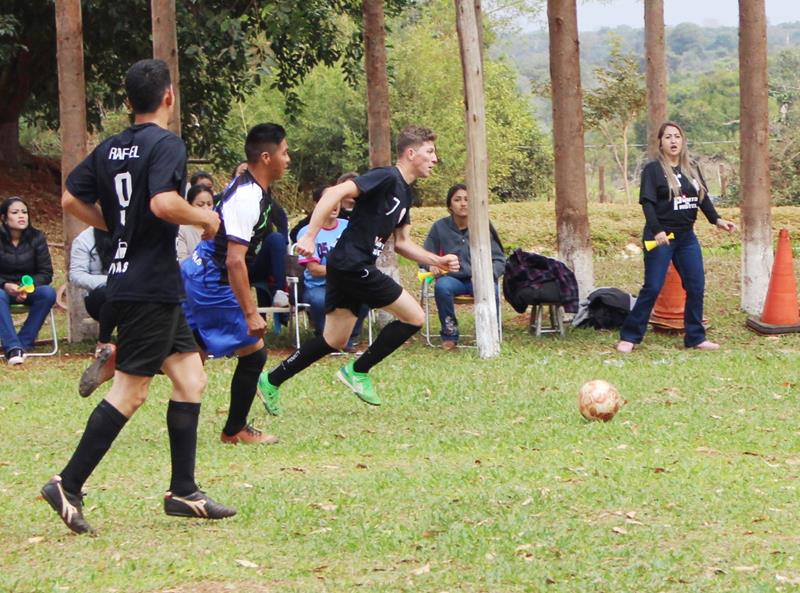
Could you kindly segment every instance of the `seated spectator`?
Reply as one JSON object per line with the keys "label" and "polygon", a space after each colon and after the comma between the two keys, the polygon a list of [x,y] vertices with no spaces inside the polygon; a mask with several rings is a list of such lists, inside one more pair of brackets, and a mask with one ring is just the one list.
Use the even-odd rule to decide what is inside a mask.
{"label": "seated spectator", "polygon": [[[468,199],[466,185],[456,184],[448,190],[446,203],[451,215],[435,222],[431,228],[424,243],[424,248],[439,255],[454,254],[458,256],[460,267],[459,272],[451,272],[444,275],[440,269],[435,267],[430,270],[437,279],[434,288],[434,295],[441,326],[442,347],[446,350],[451,350],[457,346],[459,337],[458,324],[455,314],[454,297],[461,295],[473,295],[468,223]],[[502,245],[496,231],[490,223],[492,262],[495,282],[504,271],[505,258]]]}
{"label": "seated spectator", "polygon": [[202,185],[212,192],[213,192],[214,188],[214,184],[213,177],[207,172],[203,170],[196,170],[190,178],[190,187],[193,187],[197,185]]}
{"label": "seated spectator", "polygon": [[87,312],[91,318],[100,323],[97,350],[111,343],[111,336],[115,324],[111,316],[111,308],[106,306],[106,295],[107,271],[113,257],[114,249],[110,233],[93,227],[89,227],[80,233],[72,242],[70,259],[69,278],[70,283],[85,291],[84,303]]}
{"label": "seated spectator", "polygon": [[[311,213],[309,213],[299,221],[290,231],[289,236],[292,243],[297,243],[299,231],[309,224],[311,217]],[[312,200],[315,206],[319,201],[325,188],[326,187],[319,187],[312,191]]]}
{"label": "seated spectator", "polygon": [[79,386],[79,393],[85,397],[91,394],[97,386],[113,376],[116,346],[112,342],[112,334],[116,323],[113,313],[113,308],[107,301],[106,294],[107,272],[114,255],[114,246],[110,232],[90,227],[80,233],[72,242],[70,259],[69,282],[85,291],[84,303],[87,313],[99,323],[98,339],[95,350],[95,359],[83,373]]}
{"label": "seated spectator", "polygon": [[[55,302],[56,292],[51,286],[53,271],[50,254],[44,234],[31,226],[27,204],[20,197],[10,197],[0,204],[0,270],[0,321],[0,339],[8,364],[17,365],[24,363],[26,352],[33,348],[38,332]],[[18,333],[15,328],[9,307],[14,304],[25,304],[28,308],[28,315]],[[32,293],[23,286],[23,276],[30,276],[34,282]]]}
{"label": "seated spectator", "polygon": [[261,246],[249,271],[250,282],[256,287],[257,302],[259,307],[267,306],[284,307],[290,304],[286,290],[286,268],[285,257],[287,253],[288,239],[288,217],[285,211],[273,198],[267,222],[268,231],[263,240]]}
{"label": "seated spectator", "polygon": [[[348,221],[338,218],[339,210],[338,204],[331,213],[315,239],[316,252],[314,256],[299,259],[299,263],[305,267],[304,274],[303,301],[310,304],[310,314],[316,336],[322,336],[325,324],[326,313],[325,309],[326,271],[327,257],[348,225]],[[369,311],[368,307],[363,306],[359,314],[347,345],[344,350],[348,352],[355,352],[358,340],[364,320]],[[298,232],[298,240],[307,232],[307,224]]]}
{"label": "seated spectator", "polygon": [[[339,219],[349,220],[355,205],[355,199],[350,197],[342,199],[341,208],[339,215]],[[354,179],[359,175],[354,172],[348,172],[341,175],[336,181],[337,185],[346,181]]]}
{"label": "seated spectator", "polygon": [[[202,232],[202,228],[189,225],[181,225],[178,232],[176,246],[178,260],[181,261],[190,255],[201,240]],[[190,204],[199,208],[212,209],[214,204],[214,197],[211,189],[202,184],[195,184],[190,189],[187,195],[187,199]]]}
{"label": "seated spectator", "polygon": [[[355,199],[347,197],[341,202],[341,208],[339,212],[338,218],[344,220],[349,220],[350,216],[355,205]],[[292,243],[296,243],[298,239],[298,233],[304,227],[309,224],[311,217],[311,213],[309,213],[296,224],[291,230],[289,234]],[[356,178],[358,175],[352,171],[341,175],[337,180],[336,185],[345,181]],[[320,199],[325,187],[319,187],[312,192],[312,200],[315,205]]]}

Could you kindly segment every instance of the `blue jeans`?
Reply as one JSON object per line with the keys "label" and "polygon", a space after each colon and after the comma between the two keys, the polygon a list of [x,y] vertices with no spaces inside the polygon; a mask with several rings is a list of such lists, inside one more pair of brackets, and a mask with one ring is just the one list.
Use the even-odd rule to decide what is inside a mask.
{"label": "blue jeans", "polygon": [[28,315],[18,334],[15,329],[10,311],[10,304],[17,304],[4,290],[0,290],[0,339],[5,353],[14,348],[20,348],[27,352],[32,349],[39,331],[56,300],[56,291],[48,285],[36,286],[34,292],[27,295],[25,303],[29,310]]}
{"label": "blue jeans", "polygon": [[[272,232],[265,236],[249,272],[250,282],[255,285],[259,306],[271,306],[272,298],[276,290],[285,290],[286,286],[285,258],[288,243],[286,237],[278,232]],[[265,285],[268,290],[263,290]]]}
{"label": "blue jeans", "polygon": [[[315,336],[321,336],[324,330],[325,322],[325,298],[326,286],[304,287],[303,301],[310,304],[310,309],[309,311],[314,329]],[[369,312],[369,308],[366,305],[362,305],[352,332],[347,345],[353,345],[357,343],[365,319]]]}
{"label": "blue jeans", "polygon": [[[620,339],[637,344],[642,342],[652,309],[664,283],[669,264],[673,262],[682,280],[683,287],[686,292],[686,302],[684,314],[684,343],[686,347],[694,347],[706,339],[705,330],[702,324],[704,293],[704,271],[702,254],[698,240],[693,230],[675,232],[675,239],[671,240],[669,245],[659,246],[644,252],[644,284],[639,293],[635,306],[626,319],[620,333]],[[652,239],[651,233],[645,228],[644,240]]]}
{"label": "blue jeans", "polygon": [[436,279],[434,286],[434,296],[436,305],[441,326],[440,335],[443,341],[458,341],[459,337],[458,324],[455,314],[454,297],[461,295],[473,295],[473,288],[471,279],[468,280],[456,278],[449,275],[444,275]]}

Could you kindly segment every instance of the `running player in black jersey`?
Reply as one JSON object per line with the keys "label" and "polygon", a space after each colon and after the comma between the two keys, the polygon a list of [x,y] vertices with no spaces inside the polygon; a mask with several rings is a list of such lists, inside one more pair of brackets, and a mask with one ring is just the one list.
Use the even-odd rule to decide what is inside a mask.
{"label": "running player in black jersey", "polygon": [[205,351],[217,357],[237,354],[238,360],[231,382],[231,401],[227,420],[221,435],[222,442],[231,444],[246,443],[272,444],[278,442],[277,438],[253,428],[246,420],[257,390],[257,383],[267,359],[267,353],[263,338],[265,324],[252,297],[248,272],[267,232],[272,201],[269,185],[284,175],[290,161],[284,128],[276,124],[258,124],[249,131],[245,143],[248,169],[233,180],[224,191],[215,208],[222,220],[217,236],[212,240],[202,241],[191,256],[184,261],[181,266],[187,297],[184,306],[188,323]]}
{"label": "running player in black jersey", "polygon": [[268,374],[262,374],[259,385],[267,412],[274,414],[279,410],[279,385],[320,358],[345,346],[355,323],[359,309],[364,303],[371,308],[383,308],[397,318],[382,330],[375,341],[362,356],[341,368],[337,375],[361,399],[372,406],[381,404],[368,373],[370,369],[399,347],[421,328],[424,321],[424,313],[418,302],[394,280],[377,269],[375,263],[389,237],[393,234],[397,253],[416,262],[441,268],[445,272],[459,270],[458,256],[451,254],[440,256],[425,250],[411,241],[409,211],[411,207],[410,184],[419,178],[429,177],[437,161],[433,132],[427,128],[409,127],[401,131],[397,140],[397,161],[395,166],[372,169],[363,175],[328,188],[315,208],[307,231],[296,247],[301,255],[311,256],[315,249],[315,238],[331,211],[346,198],[356,198],[356,204],[347,227],[328,257],[325,306],[327,311],[323,335],[304,343],[301,348]]}
{"label": "running player in black jersey", "polygon": [[214,237],[220,222],[215,212],[190,206],[182,196],[186,175],[186,152],[184,142],[165,128],[175,105],[168,67],[162,60],[143,60],[132,65],[126,76],[126,90],[134,115],[134,125],[103,142],[69,174],[61,204],[67,212],[90,225],[111,231],[116,250],[108,273],[107,296],[118,322],[118,344],[115,376],[110,391],[92,412],[78,445],[66,467],[43,486],[42,495],[71,530],[77,533],[93,532],[82,513],[82,487],[131,416],[145,402],[152,377],[161,369],[172,382],[173,389],[167,412],[172,468],[170,488],[164,499],[164,510],[168,515],[217,519],[235,515],[235,510],[214,501],[198,488],[194,478],[198,415],[206,377],[196,345],[181,308],[183,289],[176,256],[176,236],[179,223],[202,226],[205,238]]}

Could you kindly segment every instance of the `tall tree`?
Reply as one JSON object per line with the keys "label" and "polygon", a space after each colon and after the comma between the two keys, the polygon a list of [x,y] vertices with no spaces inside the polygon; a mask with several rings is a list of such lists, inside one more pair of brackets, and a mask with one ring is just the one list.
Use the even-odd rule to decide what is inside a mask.
{"label": "tall tree", "polygon": [[463,77],[467,155],[466,179],[468,191],[470,249],[475,300],[476,335],[479,355],[482,359],[493,357],[500,353],[495,287],[493,276],[488,208],[488,155],[486,145],[486,117],[483,85],[482,44],[480,13],[480,0],[455,0]]}
{"label": "tall tree", "polygon": [[594,72],[599,85],[586,93],[586,122],[589,127],[598,129],[611,147],[612,154],[622,176],[627,203],[631,203],[629,175],[629,148],[628,139],[630,131],[646,104],[646,96],[637,58],[632,54],[622,54],[619,38],[613,38],[611,45],[611,50],[607,67],[595,68]]}
{"label": "tall tree", "polygon": [[[84,75],[82,17],[80,0],[55,0],[55,16],[57,31],[57,45],[59,104],[61,124],[62,159],[61,164],[63,189],[68,173],[83,159],[87,152],[85,79]],[[79,289],[69,283],[68,288],[69,315],[68,324],[70,341],[80,341],[87,337],[88,329],[82,322],[86,315]],[[80,221],[65,212],[63,223],[65,239],[65,251],[66,269],[69,269],[72,240],[86,227]]]}
{"label": "tall tree", "polygon": [[647,105],[647,126],[648,154],[651,159],[656,159],[659,151],[657,133],[660,126],[667,118],[667,78],[664,25],[664,7],[663,0],[648,0],[644,4],[645,42]]}
{"label": "tall tree", "polygon": [[[366,75],[368,129],[370,168],[391,165],[391,145],[389,99],[389,86],[386,65],[386,42],[383,0],[363,0],[364,59]],[[376,263],[379,270],[398,281],[400,276],[393,236],[387,242]],[[384,325],[391,320],[391,316],[382,311],[378,313],[380,325]]]}
{"label": "tall tree", "polygon": [[740,139],[741,171],[741,204],[743,241],[741,289],[741,306],[747,313],[760,314],[764,303],[773,261],[771,226],[769,162],[767,55],[765,0],[739,0],[739,23],[740,39],[739,46],[741,105],[740,109],[741,131]]}
{"label": "tall tree", "polygon": [[387,62],[386,49],[385,21],[383,0],[363,0],[363,8],[365,63],[367,94],[367,111],[370,154],[370,167],[387,166],[391,164],[391,145],[389,99],[389,86],[386,66]]}
{"label": "tall tree", "polygon": [[168,124],[169,129],[177,135],[181,136],[180,105],[180,84],[175,0],[151,0],[152,35],[153,43],[153,58],[165,61],[169,68],[175,99],[174,109]]}
{"label": "tall tree", "polygon": [[592,251],[589,228],[585,174],[585,157],[582,95],[580,77],[579,46],[575,0],[547,0],[548,25],[550,36],[550,69],[552,92],[557,237],[560,258],[575,272],[581,297],[586,296],[594,286]]}

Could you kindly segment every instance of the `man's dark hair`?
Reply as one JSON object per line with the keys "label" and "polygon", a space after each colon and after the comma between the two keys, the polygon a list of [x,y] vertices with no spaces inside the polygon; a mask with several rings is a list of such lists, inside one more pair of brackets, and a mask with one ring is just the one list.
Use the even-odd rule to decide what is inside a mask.
{"label": "man's dark hair", "polygon": [[435,134],[431,129],[414,126],[407,126],[401,130],[397,137],[396,148],[398,158],[409,148],[417,148],[425,142],[433,142],[437,139]]}
{"label": "man's dark hair", "polygon": [[213,178],[211,174],[204,170],[196,170],[190,178],[190,185],[192,186],[197,185],[200,179],[209,179],[213,183]]}
{"label": "man's dark hair", "polygon": [[134,113],[139,114],[153,113],[157,110],[167,90],[171,84],[170,73],[167,65],[163,60],[145,59],[137,62],[131,66],[127,73],[125,82],[126,92]]}
{"label": "man's dark hair", "polygon": [[283,141],[286,136],[285,130],[282,126],[272,123],[263,123],[255,126],[249,131],[245,143],[245,154],[249,164],[257,162],[260,155],[264,152],[269,152],[271,155],[277,147]]}

